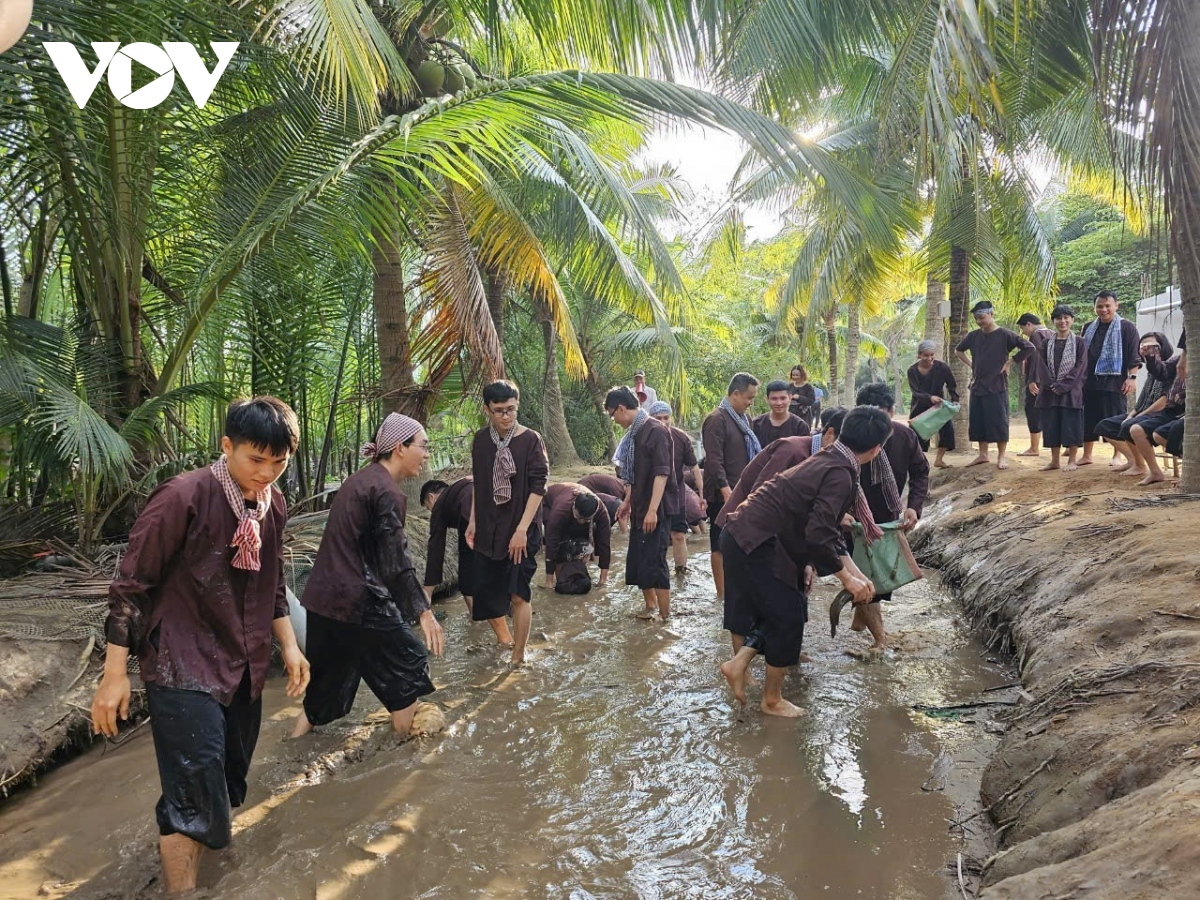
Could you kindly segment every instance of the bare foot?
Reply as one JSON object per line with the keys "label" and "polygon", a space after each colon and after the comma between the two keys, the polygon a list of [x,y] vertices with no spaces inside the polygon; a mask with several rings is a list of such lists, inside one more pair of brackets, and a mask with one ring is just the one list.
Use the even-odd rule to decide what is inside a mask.
{"label": "bare foot", "polygon": [[1078,467],[1076,462],[1068,462],[1065,467],[1065,471],[1071,472],[1076,471]]}
{"label": "bare foot", "polygon": [[935,461],[934,466],[938,468],[949,468],[952,466],[944,461]]}
{"label": "bare foot", "polygon": [[515,654],[510,658],[509,667],[514,670],[523,668],[526,664],[526,660],[523,654],[519,657]]}
{"label": "bare foot", "polygon": [[967,467],[971,467],[979,465],[986,465],[989,461],[986,456],[978,456],[966,464]]}
{"label": "bare foot", "polygon": [[1056,470],[1060,469],[1060,463],[1051,462],[1041,467],[1040,471],[1047,471]]}
{"label": "bare foot", "polygon": [[1126,461],[1120,464],[1110,463],[1113,467],[1113,472],[1125,472],[1132,467],[1132,462]]}
{"label": "bare foot", "polygon": [[1092,465],[1093,461],[1089,458],[1081,458],[1078,462],[1078,466],[1085,466]]}
{"label": "bare foot", "polygon": [[746,670],[731,659],[720,665],[720,671],[727,681],[738,703],[743,706],[746,704],[745,682],[746,678]]}
{"label": "bare foot", "polygon": [[997,464],[997,470],[1007,470],[1010,466],[1009,462],[1005,459],[1000,459]]}
{"label": "bare foot", "polygon": [[657,609],[652,609],[644,608],[635,614],[635,618],[646,621],[654,619],[657,615]]}
{"label": "bare foot", "polygon": [[764,714],[790,718],[798,718],[806,715],[806,710],[793,704],[785,699],[781,698],[773,703],[769,703],[764,699],[760,705],[760,709]]}
{"label": "bare foot", "polygon": [[1122,475],[1126,477],[1137,477],[1141,476],[1143,477],[1148,473],[1145,469],[1140,467],[1136,468],[1131,467],[1121,472]]}
{"label": "bare foot", "polygon": [[1022,457],[1037,457],[1040,455],[1040,451],[1032,450],[1034,449],[1030,448],[1015,455]]}
{"label": "bare foot", "polygon": [[291,734],[286,740],[293,740],[301,737],[313,731],[314,727],[305,714],[301,714],[297,719]]}
{"label": "bare foot", "polygon": [[1147,486],[1152,484],[1164,482],[1166,480],[1164,475],[1160,474],[1156,475],[1154,474],[1149,474],[1138,483],[1139,486]]}

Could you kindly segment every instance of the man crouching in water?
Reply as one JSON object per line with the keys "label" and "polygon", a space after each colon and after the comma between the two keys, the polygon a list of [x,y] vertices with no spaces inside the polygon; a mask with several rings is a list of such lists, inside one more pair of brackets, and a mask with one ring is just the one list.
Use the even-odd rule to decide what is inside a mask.
{"label": "man crouching in water", "polygon": [[818,575],[836,575],[858,605],[870,603],[875,591],[871,582],[861,576],[846,553],[841,531],[842,518],[852,512],[873,539],[880,534],[859,484],[860,470],[877,456],[892,430],[891,418],[881,408],[857,407],[845,416],[837,441],[796,467],[783,472],[753,491],[728,517],[721,537],[727,583],[756,624],[735,656],[720,667],[739,703],[744,704],[746,671],[756,652],[766,656],[766,679],[760,708],[764,714],[796,718],[806,711],[781,697],[785,670],[798,664],[807,614],[807,598],[800,586],[805,566],[812,565]]}
{"label": "man crouching in water", "polygon": [[440,657],[444,640],[442,626],[435,620],[425,591],[408,554],[405,530],[407,499],[398,484],[417,475],[429,455],[426,433],[416,420],[393,412],[387,416],[374,439],[361,452],[371,462],[347,479],[336,495],[302,602],[307,612],[307,650],[312,662],[312,680],[291,736],[298,737],[350,713],[361,679],[389,712],[394,730],[401,736],[409,736],[420,697],[432,693],[426,650],[410,625],[418,622],[430,651]]}
{"label": "man crouching in water", "polygon": [[289,617],[282,554],[286,507],[282,494],[273,488],[299,443],[295,412],[275,397],[259,397],[230,405],[222,440],[223,455],[215,464],[168,480],[152,494],[130,532],[128,547],[109,593],[104,675],[91,706],[95,731],[111,738],[117,734],[117,718],[128,719],[131,688],[126,666],[131,651],[139,656],[162,791],[155,810],[167,895],[178,895],[196,888],[201,848],[222,849],[231,842],[233,808],[241,805],[247,793],[247,776],[261,726],[262,694],[272,651],[272,634],[279,641],[288,675],[287,696],[298,697],[309,683],[309,666],[296,641]]}

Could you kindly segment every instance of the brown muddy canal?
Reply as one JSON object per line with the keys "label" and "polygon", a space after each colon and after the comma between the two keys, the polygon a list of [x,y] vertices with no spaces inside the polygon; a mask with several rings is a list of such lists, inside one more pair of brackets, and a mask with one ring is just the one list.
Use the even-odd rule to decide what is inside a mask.
{"label": "brown muddy canal", "polygon": [[[963,843],[947,822],[975,810],[979,773],[994,743],[980,722],[929,718],[910,707],[959,703],[1006,679],[929,581],[903,590],[887,612],[901,648],[881,662],[863,663],[843,653],[866,642],[848,631],[831,641],[825,611],[833,589],[821,586],[811,602],[806,649],[814,659],[789,678],[786,695],[810,710],[800,722],[762,718],[752,692],[750,712],[738,718],[715,665],[728,651],[707,563],[707,537],[696,537],[691,573],[675,595],[676,616],[668,627],[633,620],[641,598],[622,585],[581,599],[536,592],[532,667],[510,674],[487,642],[491,630],[468,624],[459,599],[444,602],[449,653],[433,670],[449,726],[444,734],[396,746],[365,687],[349,720],[299,742],[282,742],[296,709],[272,681],[247,804],[238,814],[232,850],[205,856],[201,884],[212,898],[358,900],[409,898],[757,898],[940,898],[960,896],[957,879],[947,874]],[[118,747],[98,748],[45,776],[37,786],[0,808],[0,897],[160,897],[152,809],[159,792],[148,728]]]}

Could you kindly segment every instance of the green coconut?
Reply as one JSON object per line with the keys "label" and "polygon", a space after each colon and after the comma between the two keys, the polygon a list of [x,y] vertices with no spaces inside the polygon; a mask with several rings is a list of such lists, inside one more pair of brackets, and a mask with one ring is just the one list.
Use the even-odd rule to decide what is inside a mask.
{"label": "green coconut", "polygon": [[444,89],[446,93],[452,94],[456,94],[465,87],[465,79],[460,70],[460,67],[455,65],[447,65],[444,69],[445,76],[444,83]]}
{"label": "green coconut", "polygon": [[463,62],[458,68],[465,82],[465,85],[468,90],[475,89],[477,82],[477,76],[470,64]]}
{"label": "green coconut", "polygon": [[442,95],[446,77],[446,69],[438,62],[430,58],[421,63],[414,74],[415,79],[423,94],[430,97]]}

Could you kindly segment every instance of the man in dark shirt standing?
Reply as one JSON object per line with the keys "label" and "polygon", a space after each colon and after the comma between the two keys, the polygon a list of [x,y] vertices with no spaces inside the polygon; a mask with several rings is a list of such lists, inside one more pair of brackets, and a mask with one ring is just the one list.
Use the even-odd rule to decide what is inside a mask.
{"label": "man in dark shirt standing", "polygon": [[[1002,470],[1009,467],[1006,454],[1009,437],[1008,386],[1007,374],[1014,359],[1020,363],[1034,352],[1031,343],[1010,330],[1001,328],[995,323],[993,304],[982,300],[971,309],[979,328],[968,333],[956,348],[956,356],[972,369],[969,406],[969,439],[979,444],[979,453],[967,466],[987,464],[990,443],[996,443],[998,448],[997,467]],[[1013,349],[1021,351],[1015,357],[1011,357]]]}
{"label": "man in dark shirt standing", "polygon": [[789,411],[791,396],[787,383],[780,379],[767,383],[765,390],[770,410],[754,418],[752,426],[761,446],[764,447],[781,438],[811,434],[811,426],[804,420]]}
{"label": "man in dark shirt standing", "polygon": [[1139,348],[1139,334],[1136,325],[1119,316],[1116,294],[1107,290],[1098,293],[1095,299],[1096,318],[1084,328],[1082,336],[1088,348],[1087,378],[1084,387],[1084,452],[1078,463],[1079,467],[1092,464],[1094,446],[1099,437],[1096,432],[1096,425],[1105,419],[1127,413],[1128,397],[1135,391],[1137,372],[1142,364]]}
{"label": "man in dark shirt standing", "polygon": [[721,669],[738,701],[744,704],[746,671],[755,653],[764,652],[767,666],[761,709],[766,714],[795,718],[805,711],[781,697],[785,671],[799,662],[808,603],[800,581],[805,567],[811,565],[819,575],[836,575],[858,605],[868,604],[874,592],[872,582],[862,577],[845,551],[841,528],[842,519],[852,510],[873,540],[879,533],[857,481],[862,467],[868,465],[878,454],[891,429],[891,421],[881,410],[861,407],[845,415],[838,440],[803,463],[776,476],[755,490],[727,519],[721,540],[731,589],[745,605],[755,622],[754,634]]}
{"label": "man in dark shirt standing", "polygon": [[669,404],[664,401],[657,401],[648,408],[649,414],[668,428],[672,437],[674,475],[679,493],[679,510],[671,512],[670,535],[676,575],[684,575],[687,570],[687,536],[690,531],[686,508],[688,496],[685,482],[686,474],[690,471],[702,494],[703,478],[691,437],[687,433],[671,424],[672,410]]}
{"label": "man in dark shirt standing", "polygon": [[166,891],[173,896],[196,887],[201,848],[223,849],[231,839],[231,807],[241,806],[247,791],[246,779],[261,724],[261,696],[272,652],[272,634],[279,641],[288,675],[287,696],[298,697],[309,683],[309,665],[298,646],[289,617],[282,549],[286,510],[282,494],[273,488],[299,443],[297,417],[287,405],[270,396],[231,404],[222,437],[223,456],[214,465],[171,479],[154,491],[130,532],[128,547],[109,593],[104,674],[92,704],[92,723],[98,733],[114,738],[119,718],[127,720],[131,690],[127,669],[129,652],[137,653],[145,686],[162,792],[156,810]]}
{"label": "man in dark shirt standing", "polygon": [[[362,679],[388,711],[396,734],[409,736],[420,697],[433,692],[425,647],[440,657],[444,639],[409,555],[405,530],[407,499],[398,484],[417,475],[428,456],[428,440],[422,425],[412,418],[395,413],[387,416],[373,441],[364,446],[361,454],[371,462],[348,478],[336,495],[302,602],[307,612],[307,650],[312,663],[312,680],[291,736],[298,737],[349,714]],[[410,626],[418,621],[424,636],[424,646]]]}
{"label": "man in dark shirt standing", "polygon": [[1018,317],[1017,325],[1021,332],[1034,348],[1034,352],[1022,361],[1023,405],[1030,437],[1030,447],[1016,455],[1024,457],[1036,457],[1040,455],[1042,425],[1040,408],[1036,404],[1036,395],[1035,388],[1039,382],[1040,361],[1045,358],[1045,348],[1047,340],[1052,338],[1053,332],[1045,326],[1037,315],[1027,312]]}
{"label": "man in dark shirt standing", "polygon": [[759,380],[747,373],[736,373],[730,381],[726,396],[715,410],[707,416],[702,425],[704,498],[706,502],[710,531],[711,566],[718,598],[723,600],[725,590],[720,541],[720,528],[714,523],[736,485],[743,469],[762,448],[747,413],[757,394]]}
{"label": "man in dark shirt standing", "polygon": [[473,493],[473,482],[469,476],[456,481],[451,485],[436,479],[425,482],[421,487],[420,500],[423,507],[430,511],[429,536],[427,544],[424,586],[427,597],[432,602],[433,592],[443,580],[447,532],[450,527],[458,532],[458,585],[470,615],[472,609],[474,592],[473,587],[475,565],[474,552],[466,545],[465,534],[469,524]]}
{"label": "man in dark shirt standing", "polygon": [[625,498],[617,516],[631,520],[626,569],[626,582],[642,589],[645,605],[638,618],[652,619],[656,613],[666,622],[670,613],[670,574],[667,567],[666,556],[669,539],[671,496],[678,502],[679,494],[675,481],[672,439],[669,428],[651,417],[646,409],[640,408],[635,394],[625,386],[608,391],[604,406],[611,418],[627,432],[619,462],[622,480],[626,483]]}
{"label": "man in dark shirt standing", "polygon": [[541,435],[517,422],[520,393],[515,384],[501,380],[485,385],[482,398],[489,425],[476,433],[472,446],[473,502],[466,538],[476,557],[475,595],[472,610],[473,621],[489,621],[501,643],[507,643],[509,632],[505,617],[511,611],[514,628],[511,663],[514,667],[522,665],[531,625],[532,579],[537,570],[536,555],[542,541],[541,507],[549,474],[548,456]]}

